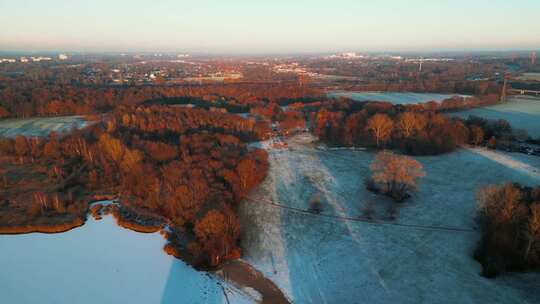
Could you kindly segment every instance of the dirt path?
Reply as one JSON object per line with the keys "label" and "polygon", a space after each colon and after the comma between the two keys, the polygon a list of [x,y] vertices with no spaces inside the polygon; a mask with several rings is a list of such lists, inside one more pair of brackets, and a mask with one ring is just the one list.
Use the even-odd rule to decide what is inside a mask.
{"label": "dirt path", "polygon": [[274,304],[289,303],[290,302],[278,287],[269,279],[250,265],[240,260],[236,260],[224,264],[220,270],[215,273],[226,282],[242,288],[248,287],[253,289],[259,293],[262,299],[262,303]]}

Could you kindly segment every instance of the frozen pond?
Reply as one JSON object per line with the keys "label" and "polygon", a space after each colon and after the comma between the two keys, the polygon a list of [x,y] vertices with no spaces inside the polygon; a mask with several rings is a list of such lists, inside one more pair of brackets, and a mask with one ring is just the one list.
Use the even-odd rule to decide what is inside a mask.
{"label": "frozen pond", "polygon": [[[349,150],[329,151],[315,149],[310,134],[292,138],[289,142],[290,151],[268,147],[271,165],[269,176],[261,186],[242,206],[242,220],[252,228],[244,231],[245,259],[274,281],[296,303],[540,303],[540,274],[505,275],[493,280],[480,277],[481,266],[471,257],[479,237],[474,220],[476,212],[474,195],[478,185],[514,181],[532,186],[540,183],[540,162],[538,158],[519,154],[490,153],[480,149],[464,150],[440,156],[417,158],[423,165],[427,175],[421,183],[419,192],[399,207],[396,221],[387,220],[389,199],[369,193],[363,185],[374,154],[370,152]],[[323,199],[323,214],[356,218],[370,202],[374,205],[376,219],[397,224],[459,228],[455,230],[429,229],[341,220],[296,212],[269,204],[276,203],[289,207],[308,209],[310,198],[316,193]]]}
{"label": "frozen pond", "polygon": [[0,137],[15,137],[18,135],[22,135],[31,137],[38,136],[46,136],[53,131],[60,133],[67,132],[74,128],[82,128],[90,124],[81,116],[65,116],[61,117],[39,117],[23,119],[0,119]]}
{"label": "frozen pond", "polygon": [[508,102],[487,107],[472,109],[460,112],[451,113],[452,116],[456,116],[466,118],[470,115],[474,115],[490,119],[504,119],[510,122],[513,128],[526,130],[532,138],[540,138],[540,99],[524,96],[517,96],[508,99]]}
{"label": "frozen pond", "polygon": [[329,92],[328,97],[346,97],[358,101],[384,101],[396,104],[410,104],[423,103],[431,101],[440,101],[456,96],[467,97],[466,95],[452,94],[423,93],[403,92],[363,92],[341,91],[337,91],[333,92]]}
{"label": "frozen pond", "polygon": [[162,249],[165,241],[158,233],[148,234],[139,233],[119,227],[111,216],[105,216],[102,220],[96,221],[90,217],[84,226],[64,233],[50,234],[0,235],[0,295],[2,303],[80,304],[111,303],[227,303],[223,290],[219,284],[223,284],[231,303],[250,303],[243,294],[203,272],[199,272],[179,260],[165,254]]}

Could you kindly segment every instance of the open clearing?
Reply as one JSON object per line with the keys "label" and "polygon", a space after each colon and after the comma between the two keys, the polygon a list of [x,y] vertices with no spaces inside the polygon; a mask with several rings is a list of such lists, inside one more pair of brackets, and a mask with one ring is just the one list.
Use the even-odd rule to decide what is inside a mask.
{"label": "open clearing", "polygon": [[[392,203],[385,198],[368,192],[362,184],[368,173],[373,153],[350,150],[328,151],[314,148],[312,136],[305,134],[289,139],[290,150],[274,149],[266,145],[270,155],[271,166],[269,177],[251,197],[243,203],[242,216],[246,228],[244,239],[245,259],[274,281],[296,303],[536,303],[540,301],[540,274],[510,274],[491,281],[480,276],[481,266],[471,257],[480,233],[476,230],[474,193],[479,185],[514,181],[533,186],[540,183],[540,177],[527,170],[538,169],[539,162],[525,155],[503,154],[495,161],[493,155],[464,150],[440,156],[417,158],[423,165],[427,175],[421,183],[419,192],[399,207],[396,221],[387,220],[387,207]],[[323,197],[324,214],[340,216],[356,217],[362,214],[362,210],[370,201],[375,207],[377,220],[398,224],[428,226],[428,228],[376,224],[354,221],[349,221],[302,213],[274,206],[271,202],[306,210],[314,193]]]}
{"label": "open clearing", "polygon": [[58,133],[62,133],[67,132],[74,128],[83,128],[88,125],[88,121],[84,120],[82,116],[65,116],[61,117],[40,117],[24,119],[4,119],[0,120],[0,137],[15,137],[18,135],[22,135],[30,137],[39,136],[45,136],[54,131]]}

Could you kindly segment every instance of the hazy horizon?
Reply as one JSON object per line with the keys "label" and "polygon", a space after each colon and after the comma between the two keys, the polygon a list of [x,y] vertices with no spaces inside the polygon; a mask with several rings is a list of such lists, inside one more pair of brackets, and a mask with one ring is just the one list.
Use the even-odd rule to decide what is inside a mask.
{"label": "hazy horizon", "polygon": [[291,3],[281,0],[262,3],[242,0],[228,1],[181,1],[163,0],[150,3],[143,1],[77,1],[57,0],[47,1],[27,0],[19,1],[1,0],[0,9],[4,13],[0,25],[5,30],[0,33],[0,51],[132,52],[198,52],[212,54],[247,54],[324,53],[346,51],[375,52],[427,52],[540,50],[540,34],[534,30],[540,28],[540,20],[535,14],[540,8],[540,2],[531,0],[505,1],[453,1],[449,3],[441,1],[408,1],[386,0],[370,3],[349,0],[321,1],[297,1]]}

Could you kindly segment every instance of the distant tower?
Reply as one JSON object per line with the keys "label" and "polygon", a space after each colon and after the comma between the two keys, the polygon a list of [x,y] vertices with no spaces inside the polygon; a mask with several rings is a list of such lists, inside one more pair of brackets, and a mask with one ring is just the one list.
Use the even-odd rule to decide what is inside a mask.
{"label": "distant tower", "polygon": [[534,65],[536,64],[536,52],[532,52],[531,55],[531,64]]}
{"label": "distant tower", "polygon": [[419,62],[419,72],[422,72],[422,69],[423,57],[422,57]]}
{"label": "distant tower", "polygon": [[507,88],[507,84],[508,76],[506,72],[504,75],[503,85],[501,95],[500,101],[502,102],[506,102]]}

